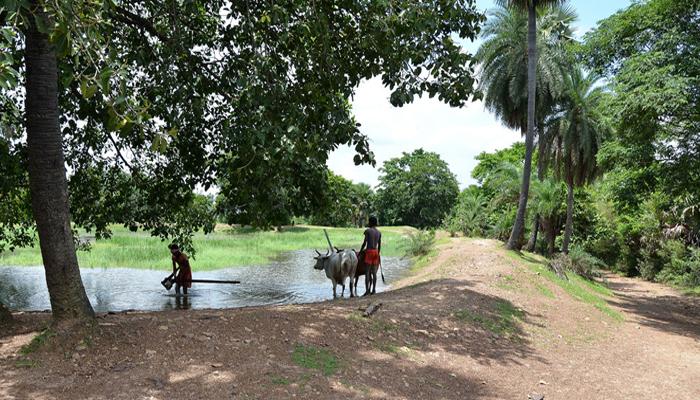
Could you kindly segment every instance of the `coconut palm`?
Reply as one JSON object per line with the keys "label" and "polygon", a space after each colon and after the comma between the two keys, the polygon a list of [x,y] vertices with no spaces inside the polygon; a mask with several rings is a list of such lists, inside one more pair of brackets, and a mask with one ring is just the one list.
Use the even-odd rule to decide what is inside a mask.
{"label": "coconut palm", "polygon": [[601,104],[604,94],[603,87],[597,84],[601,77],[593,73],[586,74],[579,66],[574,66],[565,79],[565,90],[559,106],[559,110],[547,123],[548,150],[546,154],[548,159],[544,161],[553,165],[556,178],[564,181],[567,186],[567,209],[565,231],[562,249],[563,253],[568,254],[573,225],[574,187],[584,185],[593,181],[598,173],[596,158],[600,145],[601,139],[609,132],[601,111]]}
{"label": "coconut palm", "polygon": [[[503,0],[498,2],[501,8],[494,11],[484,30],[485,41],[477,54],[477,58],[481,63],[481,85],[485,95],[485,105],[492,111],[508,126],[525,133],[526,152],[516,218],[507,246],[511,249],[520,249],[523,232],[529,189],[535,129],[536,112],[542,116],[546,115],[556,96],[555,89],[561,81],[561,59],[559,49],[562,42],[570,40],[572,33],[569,25],[575,18],[575,13],[568,7],[543,7],[563,4],[562,0]],[[542,57],[537,57],[537,46],[538,36],[542,45]],[[537,30],[537,19],[542,22],[544,29]],[[542,6],[539,18],[536,14],[537,6]],[[536,102],[536,92],[540,100]]]}

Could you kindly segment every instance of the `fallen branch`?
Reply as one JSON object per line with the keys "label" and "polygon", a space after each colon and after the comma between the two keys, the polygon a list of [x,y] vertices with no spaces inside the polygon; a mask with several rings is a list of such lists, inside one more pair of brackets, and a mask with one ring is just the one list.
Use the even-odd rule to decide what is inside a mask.
{"label": "fallen branch", "polygon": [[379,303],[375,304],[371,304],[365,309],[363,313],[363,317],[367,318],[369,317],[377,311],[379,310],[379,309],[382,305],[382,303]]}

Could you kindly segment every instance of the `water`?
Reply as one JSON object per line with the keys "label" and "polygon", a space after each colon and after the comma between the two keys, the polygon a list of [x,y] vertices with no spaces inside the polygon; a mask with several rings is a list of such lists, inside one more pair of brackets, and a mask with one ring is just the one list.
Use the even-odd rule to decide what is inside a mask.
{"label": "water", "polygon": [[[309,303],[333,298],[331,284],[324,271],[314,270],[313,250],[303,250],[283,254],[269,265],[247,266],[209,271],[197,271],[196,261],[193,262],[193,279],[241,280],[241,284],[223,284],[193,283],[187,298],[175,297],[173,288],[168,292],[159,284],[163,278],[168,275],[168,271],[119,268],[82,269],[81,274],[87,294],[96,312],[132,310],[164,310],[176,308],[231,308],[275,304]],[[49,310],[50,305],[43,267],[0,267],[0,301],[11,309],[25,311]],[[397,258],[382,257],[386,286],[378,276],[377,291],[382,291],[402,276],[409,265],[408,261]],[[364,294],[364,277],[360,277],[357,293]],[[345,297],[349,296],[349,285],[346,284]],[[338,285],[338,295],[341,289]]]}

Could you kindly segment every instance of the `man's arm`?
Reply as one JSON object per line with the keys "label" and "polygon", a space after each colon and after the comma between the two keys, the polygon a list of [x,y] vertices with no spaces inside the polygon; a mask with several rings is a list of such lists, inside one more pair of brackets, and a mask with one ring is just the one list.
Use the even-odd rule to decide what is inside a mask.
{"label": "man's arm", "polygon": [[361,247],[360,252],[364,251],[367,244],[367,235],[366,230],[364,234],[364,239]]}
{"label": "man's arm", "polygon": [[379,253],[381,253],[381,235],[380,233],[378,240],[377,248]]}

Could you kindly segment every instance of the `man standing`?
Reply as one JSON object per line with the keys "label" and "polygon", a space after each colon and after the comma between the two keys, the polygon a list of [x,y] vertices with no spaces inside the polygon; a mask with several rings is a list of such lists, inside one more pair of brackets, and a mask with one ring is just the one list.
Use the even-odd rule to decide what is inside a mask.
{"label": "man standing", "polygon": [[176,295],[180,295],[180,287],[182,287],[184,295],[187,295],[187,289],[191,287],[192,274],[191,269],[187,255],[179,250],[178,245],[174,243],[168,246],[172,254],[173,270],[173,274],[177,273],[175,280],[175,287]]}
{"label": "man standing", "polygon": [[370,215],[368,227],[364,232],[364,240],[360,252],[365,251],[364,256],[364,260],[367,267],[367,272],[365,276],[365,283],[366,291],[365,295],[370,294],[375,294],[376,290],[377,274],[380,262],[381,240],[381,234],[377,227],[377,218]]}

